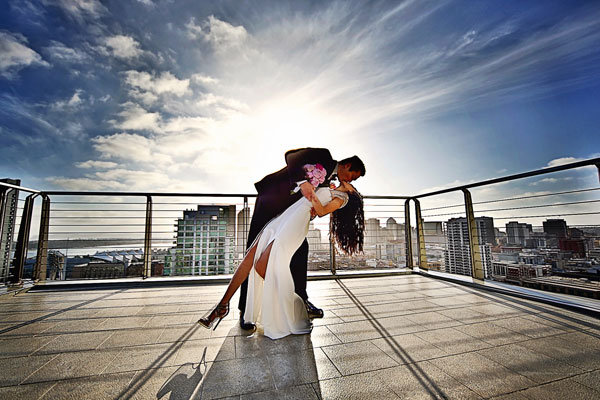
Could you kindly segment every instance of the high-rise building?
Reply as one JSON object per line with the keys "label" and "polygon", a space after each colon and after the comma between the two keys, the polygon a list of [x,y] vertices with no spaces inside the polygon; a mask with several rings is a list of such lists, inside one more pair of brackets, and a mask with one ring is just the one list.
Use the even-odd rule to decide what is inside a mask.
{"label": "high-rise building", "polygon": [[250,207],[246,207],[238,212],[237,217],[237,247],[236,251],[240,260],[245,253],[249,232],[251,218]]}
{"label": "high-rise building", "polygon": [[425,236],[430,235],[442,235],[443,233],[443,222],[439,221],[424,221],[423,224],[423,228]]}
{"label": "high-rise building", "polygon": [[183,212],[183,218],[178,219],[177,225],[176,247],[170,249],[165,258],[164,275],[212,275],[233,273],[236,265],[236,226],[235,222],[236,212],[235,205],[198,205],[197,210],[188,210]]}
{"label": "high-rise building", "polygon": [[564,251],[568,251],[572,252],[573,256],[579,258],[585,258],[587,253],[586,245],[586,241],[583,239],[576,239],[560,238],[559,241],[559,248]]}
{"label": "high-rise building", "polygon": [[329,243],[327,242],[323,243],[322,232],[321,230],[315,227],[313,222],[311,221],[309,225],[309,229],[307,235],[307,239],[309,246],[309,251],[313,253],[327,251],[329,250]]}
{"label": "high-rise building", "polygon": [[[5,194],[4,207],[0,216],[0,280],[6,280],[9,275],[13,249],[13,240],[15,232],[15,227],[17,212],[19,190],[0,186],[0,191]],[[21,181],[17,179],[0,179],[0,182],[2,182],[17,186],[20,186]]]}
{"label": "high-rise building", "polygon": [[380,241],[381,228],[379,219],[375,218],[370,218],[365,221],[364,239],[364,243],[365,247],[370,246],[374,246],[381,242]]}
{"label": "high-rise building", "polygon": [[480,244],[488,244],[492,246],[496,244],[494,224],[492,217],[487,217],[483,216],[481,217],[476,217],[475,220],[479,234]]}
{"label": "high-rise building", "polygon": [[568,228],[565,220],[561,219],[549,219],[543,222],[543,227],[545,234],[552,235],[559,239],[562,238],[566,238],[568,235]]}
{"label": "high-rise building", "polygon": [[533,231],[532,224],[520,223],[516,221],[512,221],[506,224],[506,231],[508,243],[509,245],[514,244],[518,244],[522,246],[526,246],[527,240],[531,238]]}
{"label": "high-rise building", "polygon": [[[445,270],[449,273],[472,276],[471,258],[467,218],[452,218],[446,222],[446,230],[447,248],[445,252]],[[492,271],[492,262],[490,242],[486,241],[490,239],[489,231],[493,231],[493,219],[488,217],[476,217],[475,222],[478,230],[479,250],[483,266],[485,279],[491,277]],[[489,228],[490,219],[492,224],[492,229]]]}

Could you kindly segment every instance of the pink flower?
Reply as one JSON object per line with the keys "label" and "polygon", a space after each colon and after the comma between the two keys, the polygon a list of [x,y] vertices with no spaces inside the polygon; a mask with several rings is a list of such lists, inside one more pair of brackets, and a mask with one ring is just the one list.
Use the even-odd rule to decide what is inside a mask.
{"label": "pink flower", "polygon": [[307,164],[303,166],[304,172],[305,170],[307,180],[314,186],[316,187],[320,184],[324,182],[327,174],[325,168],[321,164],[317,163],[316,165],[311,164]]}

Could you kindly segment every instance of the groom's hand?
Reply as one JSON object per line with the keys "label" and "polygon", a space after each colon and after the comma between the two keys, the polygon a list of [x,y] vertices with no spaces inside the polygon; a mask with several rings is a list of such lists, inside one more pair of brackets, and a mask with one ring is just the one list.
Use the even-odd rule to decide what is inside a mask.
{"label": "groom's hand", "polygon": [[317,215],[317,214],[314,208],[311,208],[310,212],[311,218],[310,216],[310,220],[313,220]]}
{"label": "groom's hand", "polygon": [[300,184],[300,189],[304,197],[305,197],[310,201],[312,201],[312,198],[314,194],[314,189],[312,185],[312,184],[307,181]]}

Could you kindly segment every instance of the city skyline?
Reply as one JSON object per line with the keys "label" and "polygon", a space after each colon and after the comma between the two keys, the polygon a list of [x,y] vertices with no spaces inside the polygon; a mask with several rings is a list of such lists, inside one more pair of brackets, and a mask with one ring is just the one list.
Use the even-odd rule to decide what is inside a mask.
{"label": "city skyline", "polygon": [[[599,146],[597,102],[599,67],[600,9],[592,2],[504,2],[501,9],[493,1],[391,2],[257,2],[250,6],[236,2],[106,2],[76,0],[53,2],[8,1],[7,12],[0,16],[0,169],[5,177],[21,179],[24,185],[44,189],[85,190],[139,190],[197,192],[253,192],[252,183],[283,165],[283,153],[291,147],[328,146],[336,158],[359,153],[367,165],[367,175],[356,183],[367,194],[412,194],[597,156]],[[598,185],[597,172],[591,167],[488,189],[482,196],[501,198],[514,193],[539,193]]]}

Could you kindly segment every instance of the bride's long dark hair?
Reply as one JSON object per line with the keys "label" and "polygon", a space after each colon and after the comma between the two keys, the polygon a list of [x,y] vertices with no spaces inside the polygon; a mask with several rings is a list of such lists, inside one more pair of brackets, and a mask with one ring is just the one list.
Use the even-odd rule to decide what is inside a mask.
{"label": "bride's long dark hair", "polygon": [[364,233],[364,221],[363,200],[361,195],[357,192],[348,192],[349,198],[348,203],[343,207],[338,209],[331,214],[331,234],[335,239],[340,249],[345,253],[349,255],[353,255],[363,251]]}

